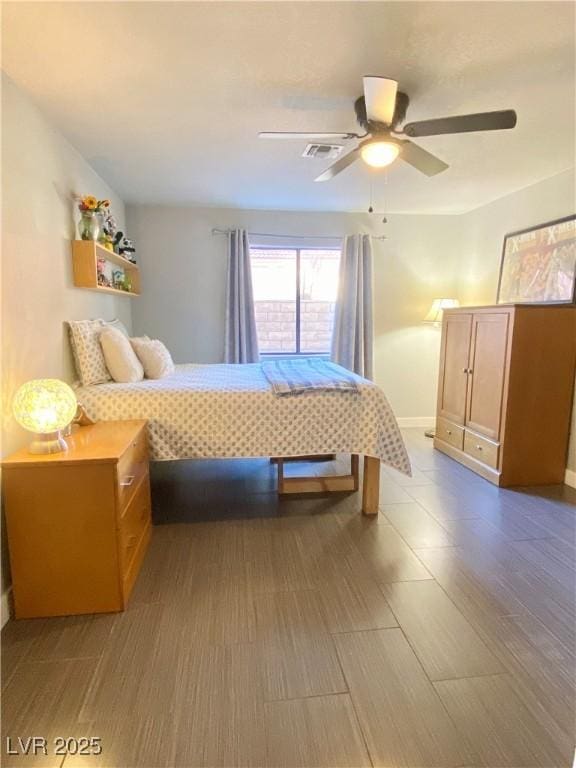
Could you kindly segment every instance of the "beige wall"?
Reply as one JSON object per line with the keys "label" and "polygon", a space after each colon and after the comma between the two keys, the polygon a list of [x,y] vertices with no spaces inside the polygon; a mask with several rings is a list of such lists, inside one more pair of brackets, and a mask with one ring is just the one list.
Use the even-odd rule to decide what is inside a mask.
{"label": "beige wall", "polygon": [[124,219],[124,204],[63,137],[51,127],[32,103],[8,79],[4,77],[2,95],[2,339],[4,421],[3,448],[4,454],[18,447],[26,437],[12,419],[9,406],[12,392],[22,382],[34,377],[57,377],[73,381],[72,360],[64,328],[65,320],[95,317],[118,318],[131,325],[131,299],[104,295],[73,287],[70,241],[78,235],[75,229],[78,217],[73,197],[88,193],[111,199],[113,211],[121,223]]}
{"label": "beige wall", "polygon": [[7,77],[2,79],[2,383],[3,421],[1,454],[6,455],[22,445],[28,438],[13,420],[10,405],[14,391],[23,381],[40,377],[55,377],[72,381],[72,363],[63,321],[91,317],[120,318],[130,327],[131,321],[130,299],[103,295],[73,287],[70,242],[76,235],[74,227],[78,217],[73,200],[74,195],[91,193],[101,198],[110,198],[119,222],[124,220],[124,204],[63,137],[53,129],[30,101]]}
{"label": "beige wall", "polygon": [[439,344],[439,330],[421,323],[433,296],[455,294],[457,257],[460,252],[459,217],[388,215],[389,224],[382,225],[382,215],[339,213],[252,211],[183,207],[128,206],[128,228],[136,239],[144,280],[144,295],[134,304],[133,319],[135,332],[151,334],[165,340],[178,362],[220,362],[223,358],[226,237],[211,235],[211,229],[241,226],[253,232],[305,236],[329,235],[336,238],[354,232],[387,233],[387,241],[375,241],[375,337],[376,379],[383,387],[397,415],[402,418],[432,417],[434,410]]}
{"label": "beige wall", "polygon": [[[576,182],[574,170],[572,169],[500,199],[461,217],[463,237],[463,251],[459,264],[458,293],[462,302],[468,304],[493,303],[496,297],[502,245],[504,234],[576,213]],[[576,473],[576,404],[572,413],[571,442],[569,450],[568,469]]]}

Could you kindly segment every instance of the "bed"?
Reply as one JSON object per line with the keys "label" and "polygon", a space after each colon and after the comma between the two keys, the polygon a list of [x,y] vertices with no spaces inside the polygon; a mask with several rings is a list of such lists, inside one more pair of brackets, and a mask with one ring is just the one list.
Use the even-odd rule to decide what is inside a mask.
{"label": "bed", "polygon": [[[410,474],[410,463],[395,417],[382,390],[373,383],[354,374],[348,374],[356,381],[357,391],[312,391],[290,397],[280,397],[274,394],[261,364],[189,364],[177,365],[174,373],[166,378],[127,384],[109,383],[77,388],[77,396],[91,418],[99,420],[147,419],[151,459],[157,461],[208,458],[289,457],[343,453],[364,457],[364,480],[363,511],[368,514],[377,513],[377,493],[380,461],[406,474]],[[357,460],[353,459],[351,476],[358,482]],[[284,492],[291,492],[281,478]]]}

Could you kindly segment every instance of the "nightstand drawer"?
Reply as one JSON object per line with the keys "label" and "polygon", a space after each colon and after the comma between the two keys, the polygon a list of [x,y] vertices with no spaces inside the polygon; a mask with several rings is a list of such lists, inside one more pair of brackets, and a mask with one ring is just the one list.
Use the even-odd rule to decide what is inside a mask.
{"label": "nightstand drawer", "polygon": [[132,498],[140,482],[148,470],[148,451],[146,430],[142,430],[135,439],[119,460],[117,467],[118,498],[120,511],[124,510]]}
{"label": "nightstand drawer", "polygon": [[466,430],[464,445],[464,452],[485,464],[495,469],[498,469],[498,462],[499,444],[495,443]]}
{"label": "nightstand drawer", "polygon": [[133,555],[126,569],[122,574],[122,589],[125,601],[127,602],[139,572],[150,541],[152,526],[148,525],[144,530],[139,541],[135,546]]}
{"label": "nightstand drawer", "polygon": [[436,431],[435,437],[461,450],[462,450],[464,445],[464,429],[461,427],[449,421],[442,418],[437,418]]}
{"label": "nightstand drawer", "polygon": [[120,515],[118,523],[119,535],[119,545],[122,572],[124,576],[129,568],[141,538],[146,528],[150,525],[151,517],[151,508],[149,478],[147,473],[141,480],[127,509]]}

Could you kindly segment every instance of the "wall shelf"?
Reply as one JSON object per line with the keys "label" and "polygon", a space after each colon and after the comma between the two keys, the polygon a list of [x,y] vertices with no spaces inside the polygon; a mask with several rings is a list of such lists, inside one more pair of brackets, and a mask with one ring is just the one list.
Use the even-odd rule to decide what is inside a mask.
{"label": "wall shelf", "polygon": [[[131,297],[140,295],[140,268],[124,257],[109,250],[94,241],[74,240],[72,246],[74,286],[101,292]],[[130,279],[132,291],[125,291],[120,289],[99,285],[97,277],[97,264],[99,259],[103,259],[116,267],[120,267]]]}

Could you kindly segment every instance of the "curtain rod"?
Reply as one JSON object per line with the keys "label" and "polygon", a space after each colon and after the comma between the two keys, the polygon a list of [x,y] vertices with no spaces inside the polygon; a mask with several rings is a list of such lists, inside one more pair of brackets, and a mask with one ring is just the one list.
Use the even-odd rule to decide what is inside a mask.
{"label": "curtain rod", "polygon": [[[295,238],[298,239],[343,239],[342,237],[333,235],[290,235],[282,234],[264,233],[250,232],[249,234],[254,236],[261,237]],[[226,235],[233,231],[232,229],[213,228],[211,231],[212,235],[221,234]],[[379,240],[383,240],[387,239],[385,235],[378,236],[376,235],[369,235],[374,239]]]}

